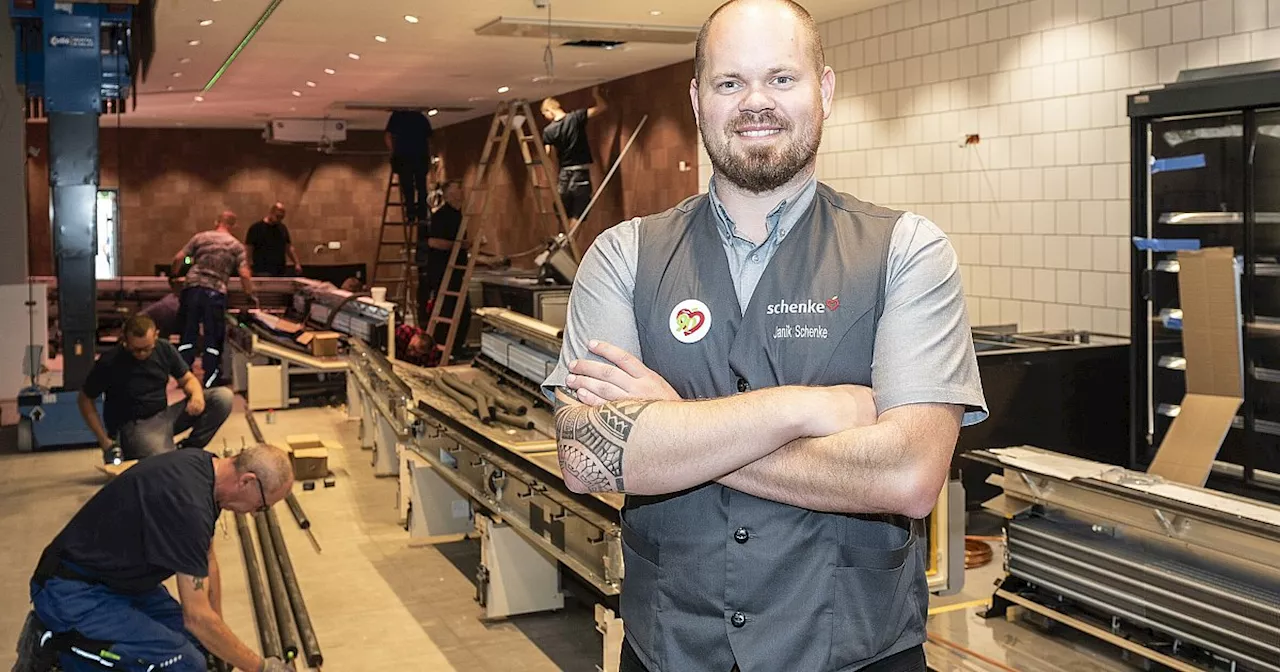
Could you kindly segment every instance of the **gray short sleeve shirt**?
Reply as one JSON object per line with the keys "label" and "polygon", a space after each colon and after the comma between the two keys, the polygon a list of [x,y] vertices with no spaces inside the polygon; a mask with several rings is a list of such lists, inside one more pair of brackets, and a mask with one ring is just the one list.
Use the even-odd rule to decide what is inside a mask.
{"label": "gray short sleeve shirt", "polygon": [[[912,403],[946,403],[964,406],[963,425],[980,423],[988,414],[980,379],[955,251],[944,233],[927,218],[907,212],[898,219],[890,241],[884,310],[878,324],[873,366],[872,385],[879,412]],[[543,392],[551,399],[557,387],[564,387],[569,362],[579,358],[601,359],[587,351],[590,340],[606,341],[642,358],[633,304],[641,218],[635,218],[604,231],[583,256],[570,297],[562,349],[557,366],[543,383]],[[723,229],[725,248],[741,305],[745,307],[776,246],[806,208],[814,189],[806,189],[794,203],[781,205],[770,218],[770,236],[764,243],[755,244],[733,234],[733,227],[715,199],[713,185],[712,198]]]}

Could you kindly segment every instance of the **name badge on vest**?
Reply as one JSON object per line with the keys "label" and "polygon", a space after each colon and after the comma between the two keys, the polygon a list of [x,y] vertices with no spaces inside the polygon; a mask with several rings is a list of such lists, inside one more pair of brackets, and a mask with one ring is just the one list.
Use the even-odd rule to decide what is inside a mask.
{"label": "name badge on vest", "polygon": [[673,336],[682,343],[691,344],[702,340],[706,335],[711,327],[711,312],[706,303],[696,299],[687,299],[677,304],[671,312],[669,319],[669,327]]}
{"label": "name badge on vest", "polygon": [[817,322],[826,322],[825,316],[838,312],[840,305],[839,296],[833,296],[823,301],[808,300],[796,302],[783,300],[767,305],[765,312],[770,316],[784,317],[789,324],[775,325],[773,335],[773,339],[825,339],[829,337],[828,326]]}

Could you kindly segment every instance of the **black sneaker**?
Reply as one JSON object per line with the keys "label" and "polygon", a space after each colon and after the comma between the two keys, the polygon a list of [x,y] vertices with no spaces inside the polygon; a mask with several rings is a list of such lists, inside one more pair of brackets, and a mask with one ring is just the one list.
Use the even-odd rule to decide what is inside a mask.
{"label": "black sneaker", "polygon": [[56,665],[56,652],[42,647],[42,641],[49,631],[39,619],[33,610],[28,614],[18,640],[16,649],[17,659],[12,672],[50,672]]}

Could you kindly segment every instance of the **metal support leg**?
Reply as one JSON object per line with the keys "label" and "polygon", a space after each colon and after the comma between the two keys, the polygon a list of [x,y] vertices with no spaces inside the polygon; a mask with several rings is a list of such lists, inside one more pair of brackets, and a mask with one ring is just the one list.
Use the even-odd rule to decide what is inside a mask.
{"label": "metal support leg", "polygon": [[481,560],[483,569],[485,594],[481,601],[486,610],[486,618],[499,619],[514,615],[562,609],[564,600],[560,587],[559,565],[556,561],[528,542],[515,530],[486,516],[476,515],[476,528],[481,532]]}

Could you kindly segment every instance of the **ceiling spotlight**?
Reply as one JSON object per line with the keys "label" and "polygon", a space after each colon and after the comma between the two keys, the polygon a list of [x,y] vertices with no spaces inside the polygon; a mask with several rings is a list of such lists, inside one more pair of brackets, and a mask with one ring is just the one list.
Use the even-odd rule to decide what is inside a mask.
{"label": "ceiling spotlight", "polygon": [[180,64],[185,64],[190,63],[191,59],[188,57],[184,57],[179,60]]}
{"label": "ceiling spotlight", "polygon": [[214,23],[214,19],[204,19],[199,21],[199,25],[202,27],[206,27]]}
{"label": "ceiling spotlight", "polygon": [[476,102],[486,100],[486,97],[482,96],[473,96],[468,98],[468,102]]}
{"label": "ceiling spotlight", "polygon": [[356,53],[352,52],[348,53],[348,57],[353,60],[358,60],[360,59],[360,55]]}
{"label": "ceiling spotlight", "polygon": [[165,87],[166,92],[167,91],[171,91],[173,90],[173,86],[171,85],[169,85]]}
{"label": "ceiling spotlight", "polygon": [[181,77],[183,73],[179,71],[171,72],[171,76],[176,78]]}
{"label": "ceiling spotlight", "polygon": [[435,116],[439,113],[438,109],[430,109],[427,113],[428,116]]}
{"label": "ceiling spotlight", "polygon": [[662,12],[661,10],[651,10],[650,13],[651,16],[659,16],[663,13]]}
{"label": "ceiling spotlight", "polygon": [[197,46],[201,43],[199,39],[192,39],[187,42],[188,46]]}
{"label": "ceiling spotlight", "polygon": [[306,86],[309,87],[313,88],[317,86],[315,82],[309,80],[305,82]]}
{"label": "ceiling spotlight", "polygon": [[197,95],[194,97],[194,101],[198,103],[200,102],[204,102],[205,98],[201,95]]}
{"label": "ceiling spotlight", "polygon": [[289,109],[292,113],[292,111],[296,111],[297,108],[293,106],[292,105]]}
{"label": "ceiling spotlight", "polygon": [[419,21],[418,17],[411,15],[405,15],[404,20],[409,23],[414,24],[418,23]]}
{"label": "ceiling spotlight", "polygon": [[375,40],[381,43],[386,43],[388,39],[384,36],[380,35],[375,35]]}
{"label": "ceiling spotlight", "polygon": [[302,93],[300,91],[296,90],[292,90],[291,92],[293,96],[297,97],[301,97]]}
{"label": "ceiling spotlight", "polygon": [[328,75],[332,75],[337,74],[335,70],[331,68],[324,68],[324,73]]}
{"label": "ceiling spotlight", "polygon": [[508,92],[509,92],[510,88],[507,86],[502,86],[497,89],[498,94],[504,94]]}

